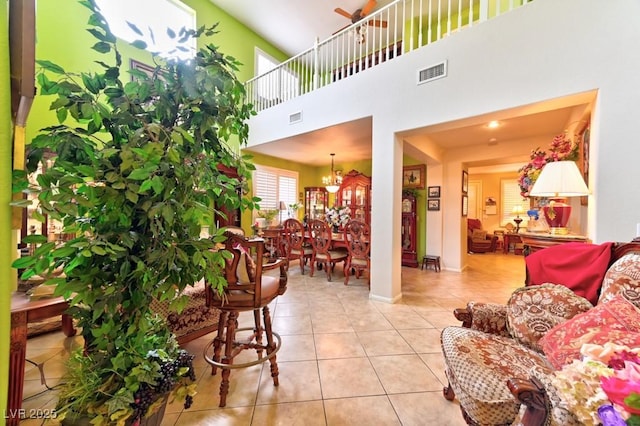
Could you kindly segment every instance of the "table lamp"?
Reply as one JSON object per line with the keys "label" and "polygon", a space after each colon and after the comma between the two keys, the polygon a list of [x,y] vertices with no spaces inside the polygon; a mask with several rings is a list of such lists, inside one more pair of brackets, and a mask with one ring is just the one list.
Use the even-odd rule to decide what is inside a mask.
{"label": "table lamp", "polygon": [[285,202],[284,201],[280,201],[278,206],[279,214],[279,223],[282,224],[282,212],[288,209]]}
{"label": "table lamp", "polygon": [[567,224],[571,213],[571,206],[567,204],[565,198],[588,195],[589,191],[575,162],[571,161],[558,161],[548,163],[544,166],[529,195],[537,197],[546,197],[550,198],[550,203],[542,208],[545,218],[549,225],[551,233],[561,235],[568,234]]}
{"label": "table lamp", "polygon": [[516,224],[516,231],[514,232],[518,233],[520,228],[520,225],[523,220],[523,219],[519,217],[519,215],[524,213],[524,208],[520,205],[515,205],[512,210],[512,214],[516,214],[516,218],[513,220]]}

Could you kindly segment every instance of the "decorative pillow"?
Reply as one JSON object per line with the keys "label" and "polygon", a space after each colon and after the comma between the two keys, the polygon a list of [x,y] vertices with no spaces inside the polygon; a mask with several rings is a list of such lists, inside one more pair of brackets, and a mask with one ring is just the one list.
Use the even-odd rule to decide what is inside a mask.
{"label": "decorative pillow", "polygon": [[543,350],[537,342],[550,330],[557,325],[564,322],[578,314],[587,311],[594,307],[589,301],[577,295],[567,288],[561,285],[548,283],[542,285],[520,288],[514,291],[507,304],[507,325],[511,336],[524,345],[540,352]]}
{"label": "decorative pillow", "polygon": [[640,347],[640,310],[632,304],[621,295],[617,295],[610,300],[598,305],[586,312],[579,314],[567,321],[557,325],[549,331],[545,335],[539,342],[547,359],[556,369],[560,369],[565,365],[576,359],[580,359],[580,349],[584,343],[589,343],[602,345],[607,342],[613,342],[631,347]]}
{"label": "decorative pillow", "polygon": [[486,239],[487,232],[485,230],[477,229],[473,229],[472,234],[472,240],[481,240],[481,241]]}
{"label": "decorative pillow", "polygon": [[628,253],[617,260],[610,267],[605,275],[598,303],[602,303],[612,299],[616,294],[621,294],[638,308],[640,308],[640,254],[636,253]]}

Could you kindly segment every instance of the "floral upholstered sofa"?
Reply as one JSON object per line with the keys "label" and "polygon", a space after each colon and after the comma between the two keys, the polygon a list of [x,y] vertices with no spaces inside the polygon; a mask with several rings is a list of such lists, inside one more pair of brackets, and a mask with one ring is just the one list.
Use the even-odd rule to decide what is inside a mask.
{"label": "floral upholstered sofa", "polygon": [[[522,287],[514,292],[506,305],[470,302],[465,309],[456,309],[453,314],[464,323],[461,327],[446,327],[440,335],[449,386],[444,389],[445,398],[452,400],[457,396],[465,420],[471,425],[589,425],[567,408],[566,400],[554,386],[552,380],[563,368],[579,358],[582,345],[586,343],[601,345],[612,342],[632,348],[640,348],[640,239],[630,243],[609,243],[595,249],[601,262],[605,255],[604,272],[598,282],[572,290],[560,283],[539,283]],[[556,259],[561,258],[562,246],[556,246],[534,253],[530,257],[551,249],[546,255]],[[590,294],[596,286],[596,304],[575,293]],[[593,263],[586,259],[581,269],[588,269]],[[595,275],[586,274],[584,279],[597,279]]]}

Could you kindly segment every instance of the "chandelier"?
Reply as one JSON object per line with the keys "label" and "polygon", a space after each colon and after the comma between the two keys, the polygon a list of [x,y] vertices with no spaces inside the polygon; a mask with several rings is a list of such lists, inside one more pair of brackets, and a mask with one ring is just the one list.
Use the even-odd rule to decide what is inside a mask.
{"label": "chandelier", "polygon": [[337,192],[342,182],[342,176],[336,176],[334,169],[334,159],[335,153],[331,153],[331,174],[322,178],[323,183],[329,193],[333,193]]}

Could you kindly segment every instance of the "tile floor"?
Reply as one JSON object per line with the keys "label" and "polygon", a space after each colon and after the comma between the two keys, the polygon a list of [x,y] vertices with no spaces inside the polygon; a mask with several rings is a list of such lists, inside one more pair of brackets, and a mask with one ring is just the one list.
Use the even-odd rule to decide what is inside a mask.
{"label": "tile floor", "polygon": [[[349,286],[344,287],[340,265],[331,284],[322,272],[312,277],[301,275],[297,262],[292,263],[287,293],[275,301],[272,310],[274,328],[282,337],[282,347],[277,356],[280,386],[274,388],[269,373],[268,363],[232,371],[230,391],[225,409],[218,408],[220,374],[211,377],[209,366],[203,361],[202,350],[212,337],[208,335],[185,345],[186,349],[197,355],[198,393],[190,410],[183,410],[177,403],[168,406],[162,425],[329,425],[464,425],[457,402],[447,402],[441,394],[446,383],[439,339],[442,327],[460,324],[451,313],[455,307],[464,307],[468,300],[504,303],[513,289],[521,286],[525,279],[523,256],[496,254],[469,255],[469,266],[463,273],[402,268],[402,302],[392,305],[369,300],[366,279],[351,279]],[[27,358],[42,365],[49,391],[41,384],[39,370],[27,363],[23,408],[53,408],[57,399],[55,386],[59,383],[69,351],[82,343],[80,338],[65,338],[61,331],[29,339]],[[250,325],[251,315],[241,314],[240,321]],[[39,425],[42,421],[26,420],[23,425]]]}

